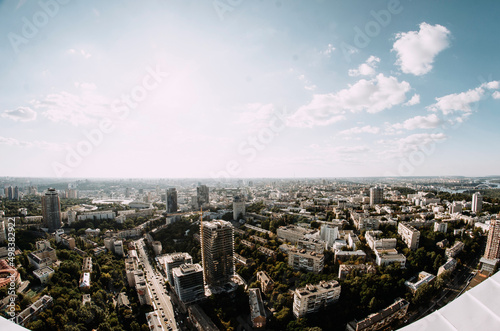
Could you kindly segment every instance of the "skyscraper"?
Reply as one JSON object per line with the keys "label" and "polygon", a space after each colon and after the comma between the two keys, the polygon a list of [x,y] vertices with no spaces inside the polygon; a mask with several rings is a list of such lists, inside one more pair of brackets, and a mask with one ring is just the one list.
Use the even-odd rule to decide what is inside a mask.
{"label": "skyscraper", "polygon": [[20,200],[19,191],[19,190],[18,186],[16,186],[14,187],[13,196],[13,200]]}
{"label": "skyscraper", "polygon": [[471,207],[472,212],[478,213],[482,211],[482,196],[480,192],[476,192],[472,197],[472,209]]}
{"label": "skyscraper", "polygon": [[379,187],[373,187],[371,188],[370,189],[370,205],[372,206],[378,204],[382,204],[383,202],[383,189]]}
{"label": "skyscraper", "polygon": [[493,260],[496,259],[500,259],[500,219],[492,219],[490,225],[488,236],[487,243],[485,251],[484,258]]}
{"label": "skyscraper", "polygon": [[233,202],[233,220],[237,220],[240,218],[240,214],[243,218],[245,215],[245,202],[243,198],[239,196],[235,196]]}
{"label": "skyscraper", "polygon": [[178,207],[177,204],[177,192],[175,188],[169,188],[166,193],[166,209],[167,213],[173,213],[177,212]]}
{"label": "skyscraper", "polygon": [[204,282],[210,286],[220,286],[229,282],[234,273],[234,238],[233,227],[229,221],[218,220],[207,222],[202,222],[200,228],[201,246]]}
{"label": "skyscraper", "polygon": [[201,185],[197,187],[197,197],[198,207],[203,207],[204,205],[209,203],[209,188],[205,185]]}
{"label": "skyscraper", "polygon": [[61,227],[61,211],[60,200],[57,191],[53,188],[49,188],[42,197],[42,211],[44,226],[49,228],[49,232],[53,232]]}

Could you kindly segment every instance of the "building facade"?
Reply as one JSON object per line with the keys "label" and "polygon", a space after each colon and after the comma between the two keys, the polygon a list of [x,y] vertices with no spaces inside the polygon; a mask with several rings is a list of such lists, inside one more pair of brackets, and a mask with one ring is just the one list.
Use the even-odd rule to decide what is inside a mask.
{"label": "building facade", "polygon": [[383,202],[383,189],[379,187],[373,187],[371,188],[370,189],[370,205],[373,206],[377,204],[382,204]]}
{"label": "building facade", "polygon": [[205,294],[204,290],[203,275],[203,268],[198,264],[182,264],[182,265],[172,270],[172,274],[174,282],[175,291],[180,300],[186,303],[195,301],[204,298]]}
{"label": "building facade", "polygon": [[472,197],[472,206],[471,208],[472,212],[479,213],[482,211],[482,206],[483,198],[480,192],[476,192]]}
{"label": "building facade", "polygon": [[402,238],[402,239],[405,243],[411,250],[415,250],[419,247],[420,231],[419,231],[411,225],[400,222],[398,225],[398,233]]}
{"label": "building facade", "polygon": [[205,284],[212,286],[220,286],[229,282],[234,274],[234,236],[233,227],[229,221],[218,220],[207,222],[202,222],[200,227],[201,249]]}
{"label": "building facade", "polygon": [[323,281],[315,285],[309,284],[302,288],[299,288],[294,291],[293,306],[293,313],[295,317],[299,318],[304,316],[309,313],[318,311],[320,308],[330,304],[338,300],[340,296],[341,289],[340,285],[337,281],[333,280],[327,282]]}
{"label": "building facade", "polygon": [[177,202],[177,192],[175,188],[168,188],[166,194],[166,209],[167,213],[173,213],[177,212],[178,207]]}
{"label": "building facade", "polygon": [[53,232],[56,230],[61,228],[61,209],[59,196],[57,192],[54,188],[49,188],[42,197],[41,204],[42,202],[42,211],[44,226],[48,228],[49,232]]}

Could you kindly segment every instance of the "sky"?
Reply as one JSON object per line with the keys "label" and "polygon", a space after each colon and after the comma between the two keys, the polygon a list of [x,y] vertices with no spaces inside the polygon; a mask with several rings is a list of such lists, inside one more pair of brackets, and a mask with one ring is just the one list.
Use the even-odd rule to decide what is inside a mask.
{"label": "sky", "polygon": [[38,0],[0,1],[0,176],[37,177],[127,177],[192,178],[422,176],[478,176],[499,175],[500,154],[495,146],[500,140],[500,82],[498,1],[427,1],[215,0],[108,1]]}

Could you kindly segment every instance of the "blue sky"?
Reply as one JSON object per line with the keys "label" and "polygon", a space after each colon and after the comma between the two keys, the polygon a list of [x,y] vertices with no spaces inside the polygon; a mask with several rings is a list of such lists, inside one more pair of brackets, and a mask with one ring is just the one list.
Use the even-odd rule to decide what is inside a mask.
{"label": "blue sky", "polygon": [[497,1],[468,2],[464,1],[252,1],[248,0],[166,1],[0,1],[0,60],[0,152],[2,156],[1,176],[117,177],[311,177],[464,175],[469,176],[498,175],[499,156],[494,147],[499,140],[500,73],[497,13],[500,5]]}

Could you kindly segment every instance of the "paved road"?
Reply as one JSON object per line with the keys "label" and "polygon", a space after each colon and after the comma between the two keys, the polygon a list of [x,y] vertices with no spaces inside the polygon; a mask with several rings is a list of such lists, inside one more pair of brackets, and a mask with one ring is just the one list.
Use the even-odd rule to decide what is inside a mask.
{"label": "paved road", "polygon": [[146,252],[144,248],[144,239],[141,239],[135,242],[138,253],[139,260],[143,264],[146,275],[146,277],[150,291],[154,310],[158,311],[162,319],[162,324],[165,330],[177,330],[173,306],[170,298],[166,292],[164,285],[164,280],[162,275],[154,270],[150,263]]}

